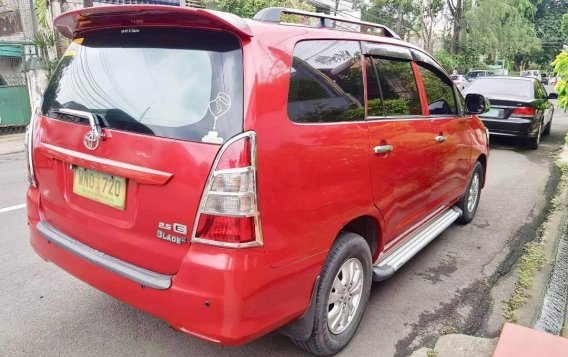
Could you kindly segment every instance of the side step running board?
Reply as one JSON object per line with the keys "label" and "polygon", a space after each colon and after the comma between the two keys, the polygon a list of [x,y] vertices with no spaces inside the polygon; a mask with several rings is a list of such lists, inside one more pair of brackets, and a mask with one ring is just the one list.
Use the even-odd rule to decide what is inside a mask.
{"label": "side step running board", "polygon": [[420,228],[409,237],[400,245],[380,258],[376,265],[372,267],[374,281],[381,281],[389,278],[401,267],[429,243],[447,228],[464,213],[458,207],[453,207],[428,222],[424,226]]}

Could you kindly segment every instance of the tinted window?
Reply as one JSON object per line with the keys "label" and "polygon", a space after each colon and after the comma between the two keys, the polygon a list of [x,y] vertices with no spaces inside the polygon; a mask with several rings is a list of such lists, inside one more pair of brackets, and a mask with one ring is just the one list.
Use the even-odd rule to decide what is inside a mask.
{"label": "tinted window", "polygon": [[427,64],[419,64],[419,68],[426,93],[429,111],[430,115],[453,115],[458,114],[453,82],[437,69]]}
{"label": "tinted window", "polygon": [[546,90],[540,82],[541,81],[535,81],[535,88],[536,98],[540,99],[544,99],[548,97]]}
{"label": "tinted window", "polygon": [[213,127],[217,118],[216,129],[225,140],[242,131],[242,72],[242,52],[239,40],[235,37],[225,33],[191,30],[143,29],[125,32],[113,29],[94,33],[74,42],[59,64],[45,93],[41,112],[50,117],[81,122],[79,118],[70,118],[59,113],[58,109],[67,108],[95,113],[106,126],[115,129],[185,140],[200,141]]}
{"label": "tinted window", "polygon": [[324,122],[355,121],[364,119],[364,94],[359,43],[354,41],[305,41],[297,44],[294,51],[288,100],[288,115],[292,121],[305,123]]}
{"label": "tinted window", "polygon": [[495,96],[510,96],[528,98],[533,98],[534,95],[533,82],[529,80],[513,79],[493,77],[495,78],[480,78],[473,82],[466,90],[467,93],[472,93],[481,94],[488,97]]}
{"label": "tinted window", "polygon": [[368,116],[378,116],[421,115],[422,113],[420,100],[414,75],[412,68],[411,63],[407,61],[388,60],[373,57],[368,59],[368,65],[367,69],[368,79]]}

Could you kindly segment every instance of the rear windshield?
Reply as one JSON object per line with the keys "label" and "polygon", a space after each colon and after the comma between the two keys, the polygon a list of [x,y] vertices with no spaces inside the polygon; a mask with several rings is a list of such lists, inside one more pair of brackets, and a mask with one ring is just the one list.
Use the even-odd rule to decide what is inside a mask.
{"label": "rear windshield", "polygon": [[532,98],[534,94],[533,86],[533,82],[528,80],[508,79],[496,77],[498,78],[480,78],[474,81],[467,89],[467,93],[475,93],[487,96],[495,95],[498,96],[516,96],[526,98]]}
{"label": "rear windshield", "polygon": [[84,119],[70,117],[60,113],[58,109],[67,108],[96,114],[104,127],[156,136],[193,141],[220,143],[243,131],[243,85],[242,52],[240,41],[229,33],[195,30],[130,28],[99,31],[88,34],[83,38],[75,40],[66,53],[54,73],[43,98],[42,113],[52,118],[87,123]]}

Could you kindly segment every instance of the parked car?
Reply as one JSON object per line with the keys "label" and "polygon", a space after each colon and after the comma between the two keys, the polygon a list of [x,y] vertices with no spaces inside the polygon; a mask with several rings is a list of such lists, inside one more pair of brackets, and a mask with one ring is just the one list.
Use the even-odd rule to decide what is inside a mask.
{"label": "parked car", "polygon": [[536,79],[541,80],[541,75],[539,70],[527,70],[525,71],[521,71],[520,74],[521,77],[535,78]]}
{"label": "parked car", "polygon": [[547,73],[542,73],[541,75],[541,79],[540,79],[542,84],[547,85],[549,84],[549,77]]}
{"label": "parked car", "polygon": [[484,70],[473,70],[475,71],[471,71],[466,74],[466,78],[468,81],[472,81],[481,77],[492,76],[496,74],[492,71]]}
{"label": "parked car", "polygon": [[460,75],[458,74],[456,75],[450,75],[450,77],[459,89],[463,90],[469,83],[469,82],[464,75]]}
{"label": "parked car", "polygon": [[555,107],[548,100],[558,98],[556,93],[547,94],[546,90],[540,81],[532,77],[490,77],[477,80],[466,89],[465,93],[481,93],[491,102],[491,109],[480,116],[485,125],[493,135],[524,137],[526,146],[532,149],[537,149],[540,143],[541,135],[549,135]]}
{"label": "parked car", "polygon": [[[381,25],[359,22],[382,36],[337,30],[334,24],[343,20],[326,15],[279,8],[264,8],[252,21],[210,10],[148,5],[87,8],[66,13],[55,19],[55,26],[73,43],[55,70],[28,132],[27,150],[30,185],[27,199],[31,244],[38,255],[102,291],[166,321],[177,330],[218,344],[239,345],[277,329],[303,348],[319,355],[332,355],[344,348],[354,335],[365,310],[373,281],[387,279],[453,222],[468,223],[474,218],[484,184],[488,153],[488,134],[478,115],[489,106],[484,97],[473,93],[464,98],[439,64],[423,50],[400,40],[394,32]],[[279,24],[282,13],[312,17],[323,25],[317,28]]]}

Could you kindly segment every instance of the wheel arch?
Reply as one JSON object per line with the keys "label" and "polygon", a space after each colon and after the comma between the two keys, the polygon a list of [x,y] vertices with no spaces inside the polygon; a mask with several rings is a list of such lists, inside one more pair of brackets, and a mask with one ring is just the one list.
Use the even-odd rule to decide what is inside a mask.
{"label": "wheel arch", "polygon": [[381,227],[378,221],[375,217],[368,215],[364,215],[353,219],[346,224],[345,224],[337,235],[336,239],[340,236],[341,232],[349,232],[357,234],[364,238],[368,245],[370,250],[373,261],[375,260],[379,253],[381,245]]}
{"label": "wheel arch", "polygon": [[[372,260],[374,262],[380,251],[381,245],[380,237],[381,233],[379,221],[374,217],[370,215],[363,215],[353,219],[345,224],[339,231],[330,246],[345,232],[350,232],[359,235],[365,239],[370,249]],[[310,303],[302,316],[297,319],[278,329],[278,332],[299,341],[306,341],[310,336],[313,329],[315,314],[315,308],[317,291],[320,281],[319,274],[315,281],[310,299]]]}

